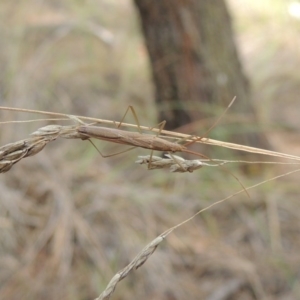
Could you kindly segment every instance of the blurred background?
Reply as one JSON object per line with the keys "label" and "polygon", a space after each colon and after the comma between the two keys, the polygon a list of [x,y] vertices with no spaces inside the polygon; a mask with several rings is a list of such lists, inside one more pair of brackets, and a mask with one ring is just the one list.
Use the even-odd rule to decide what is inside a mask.
{"label": "blurred background", "polygon": [[[119,121],[132,104],[142,125],[153,126],[163,119],[167,120],[168,128],[202,136],[236,95],[237,101],[209,136],[223,140],[299,155],[300,37],[300,2],[279,0],[241,1],[236,0],[220,1],[169,1],[123,0],[49,1],[0,1],[0,105],[53,111]],[[150,151],[138,149],[105,159],[100,156],[90,143],[76,140],[56,140],[37,155],[21,161],[7,173],[1,174],[0,189],[0,299],[62,299],[83,300],[94,299],[102,292],[113,275],[128,264],[144,246],[165,230],[179,223],[204,207],[241,189],[239,182],[218,168],[202,169],[191,174],[173,174],[166,170],[149,170],[134,163],[138,155],[147,155]],[[300,261],[299,174],[263,185],[251,192],[251,199],[242,194],[205,212],[170,235],[158,248],[144,266],[128,275],[118,286],[111,299],[204,299],[211,300],[234,299],[300,299]],[[265,167],[258,164],[251,168],[240,165],[228,166],[230,170],[246,187],[294,168],[290,167]],[[54,120],[22,124],[1,124],[1,146],[27,137],[34,131]],[[207,147],[199,150],[213,158],[237,159],[241,153]],[[1,121],[40,119],[39,115],[1,111]],[[120,146],[97,141],[98,148],[106,154],[125,150]],[[246,156],[253,160],[271,160],[264,157]],[[136,122],[129,114],[125,122]]]}

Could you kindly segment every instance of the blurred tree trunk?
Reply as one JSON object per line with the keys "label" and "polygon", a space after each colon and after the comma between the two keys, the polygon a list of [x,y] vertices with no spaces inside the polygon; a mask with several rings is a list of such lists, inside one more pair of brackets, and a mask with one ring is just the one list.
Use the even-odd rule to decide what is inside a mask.
{"label": "blurred tree trunk", "polygon": [[[156,100],[160,113],[160,119],[167,121],[166,129],[174,129],[190,122],[214,115],[220,115],[235,95],[237,99],[229,112],[229,116],[235,112],[243,116],[242,118],[248,120],[252,118],[254,126],[257,126],[254,110],[251,104],[249,86],[241,66],[234,41],[230,17],[225,4],[224,0],[211,0],[207,1],[193,0],[134,0],[140,14],[140,19],[150,58],[156,91]],[[249,122],[245,129],[235,126],[236,131],[225,140],[248,145],[265,148],[270,148],[269,143],[263,133],[249,129]]]}

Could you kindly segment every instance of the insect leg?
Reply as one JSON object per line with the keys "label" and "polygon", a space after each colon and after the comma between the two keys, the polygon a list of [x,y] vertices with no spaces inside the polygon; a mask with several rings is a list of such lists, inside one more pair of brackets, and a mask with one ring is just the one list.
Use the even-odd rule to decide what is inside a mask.
{"label": "insect leg", "polygon": [[[142,134],[141,128],[140,127],[140,123],[137,115],[133,106],[129,105],[124,115],[118,125],[117,128],[120,128],[128,112],[131,111],[132,114],[134,118],[138,128],[139,133]],[[161,121],[157,126],[159,129],[158,133],[157,131],[156,137],[160,135],[162,130],[164,129],[166,122],[167,121]],[[151,165],[153,154],[153,150],[151,150],[148,166],[148,169],[151,169]],[[154,139],[155,137],[155,136],[153,137]]]}
{"label": "insect leg", "polygon": [[[165,120],[156,125],[159,127],[159,131],[157,132],[156,137],[159,136],[161,132],[164,128],[166,124],[166,121]],[[151,169],[151,165],[153,154],[153,150],[151,150],[149,161],[148,165],[148,169]]]}
{"label": "insect leg", "polygon": [[137,127],[138,125],[138,130],[140,134],[141,132],[142,134],[139,121],[136,113],[133,107],[133,106],[130,105],[126,110],[125,114],[124,115],[121,120],[117,126],[117,129],[118,127],[119,129],[122,124],[129,110],[130,110],[135,120]]}

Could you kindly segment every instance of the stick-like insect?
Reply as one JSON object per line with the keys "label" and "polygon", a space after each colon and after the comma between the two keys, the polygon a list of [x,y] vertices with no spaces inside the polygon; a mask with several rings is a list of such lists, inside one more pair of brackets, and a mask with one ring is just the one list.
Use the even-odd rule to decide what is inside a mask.
{"label": "stick-like insect", "polygon": [[185,152],[186,147],[177,143],[171,142],[157,136],[149,134],[142,134],[138,132],[132,132],[118,129],[96,126],[83,125],[78,127],[77,131],[88,139],[89,138],[94,138],[102,140],[121,144],[135,147],[139,147],[147,149],[152,150],[162,151],[175,153],[176,152]]}
{"label": "stick-like insect", "polygon": [[[166,123],[165,120],[159,124],[159,130],[157,135],[146,134],[139,132],[132,132],[119,129],[125,117],[129,110],[131,109],[139,129],[140,127],[139,122],[135,112],[132,106],[129,106],[124,115],[117,128],[110,128],[98,126],[88,125],[83,125],[78,127],[77,131],[88,139],[90,138],[94,138],[111,142],[130,146],[143,148],[151,150],[151,157],[154,150],[159,151],[171,153],[182,152],[192,154],[204,158],[209,159],[209,158],[197,152],[192,151],[186,148],[187,146],[196,142],[206,137],[208,133],[212,130],[231,106],[235,100],[235,97],[233,99],[224,111],[211,127],[207,131],[204,136],[195,138],[192,136],[189,137],[190,141],[184,144],[180,144],[175,142],[171,142],[159,136],[164,127]],[[131,147],[128,151],[132,149]]]}

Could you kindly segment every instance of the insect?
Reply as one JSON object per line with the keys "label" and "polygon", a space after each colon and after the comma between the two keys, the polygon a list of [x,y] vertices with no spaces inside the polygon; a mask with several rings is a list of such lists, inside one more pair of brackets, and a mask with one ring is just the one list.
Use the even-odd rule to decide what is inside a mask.
{"label": "insect", "polygon": [[[151,153],[148,162],[148,169],[152,169],[151,165],[154,150],[157,151],[168,152],[170,156],[174,159],[179,166],[180,170],[185,171],[181,161],[171,154],[179,152],[188,153],[207,159],[210,159],[200,153],[189,150],[187,146],[196,142],[204,138],[216,125],[231,106],[235,100],[235,96],[228,106],[215,122],[207,131],[204,136],[195,138],[192,136],[189,137],[189,141],[184,144],[181,144],[169,141],[159,136],[166,123],[165,120],[159,124],[159,130],[157,135],[145,134],[138,132],[132,132],[119,129],[128,111],[131,110],[136,121],[138,127],[140,130],[140,125],[136,114],[132,106],[128,107],[122,119],[118,125],[118,128],[111,128],[89,125],[82,125],[77,128],[77,131],[84,136],[83,139],[87,139],[94,138],[124,145],[132,146],[130,149],[117,153],[118,154],[129,151],[137,147],[143,148],[151,150]],[[244,189],[248,196],[249,196],[245,188],[238,178],[224,167],[222,168],[236,179]],[[98,150],[102,157],[114,156],[110,155],[105,156]]]}
{"label": "insect", "polygon": [[[125,151],[128,151],[136,147],[144,148],[151,150],[150,160],[148,166],[149,170],[151,167],[151,159],[153,151],[158,151],[167,152],[170,154],[178,152],[182,152],[192,154],[204,158],[209,159],[209,158],[197,152],[192,151],[187,148],[187,146],[200,140],[204,138],[216,125],[231,106],[235,100],[235,97],[233,99],[225,110],[213,125],[207,131],[204,136],[196,138],[192,136],[189,137],[189,141],[184,144],[174,143],[176,142],[171,142],[159,136],[164,127],[166,123],[165,120],[159,124],[159,130],[157,135],[147,134],[139,132],[132,132],[119,129],[125,117],[129,110],[131,110],[136,121],[137,125],[140,131],[139,121],[136,114],[132,106],[128,107],[122,119],[118,125],[118,128],[110,128],[98,126],[88,125],[83,125],[78,127],[77,131],[85,137],[87,137],[82,139],[94,138],[124,145],[133,146],[133,147]],[[111,155],[105,156],[99,152],[104,157],[113,156]]]}
{"label": "insect", "polygon": [[175,153],[176,152],[183,152],[187,150],[185,146],[177,143],[171,142],[157,136],[149,134],[142,134],[138,132],[131,132],[123,130],[103,127],[97,126],[90,126],[87,125],[78,127],[77,131],[82,134],[90,138],[94,138],[98,139],[130,146],[139,147],[151,150],[163,151]]}

